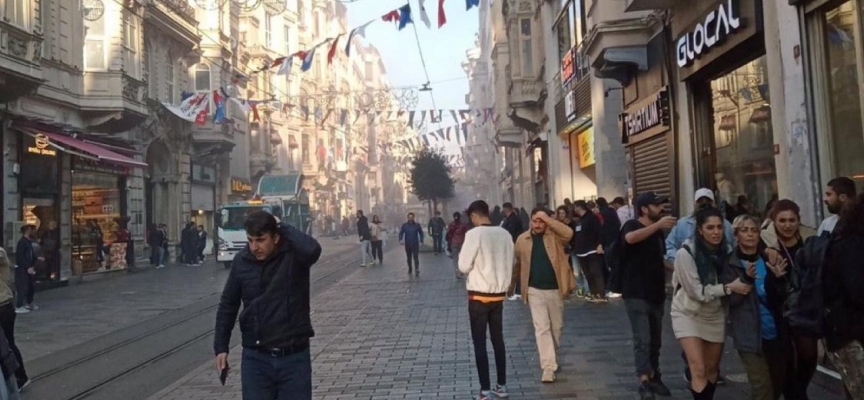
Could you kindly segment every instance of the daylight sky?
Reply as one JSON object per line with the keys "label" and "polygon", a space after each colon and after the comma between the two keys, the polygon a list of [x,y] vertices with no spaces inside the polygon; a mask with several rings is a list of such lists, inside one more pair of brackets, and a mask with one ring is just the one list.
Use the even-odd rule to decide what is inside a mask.
{"label": "daylight sky", "polygon": [[[465,10],[465,0],[446,0],[444,5],[447,22],[440,30],[437,26],[438,14],[438,0],[426,0],[425,6],[433,28],[429,29],[420,21],[418,0],[410,0],[412,11],[433,91],[419,93],[420,101],[417,108],[423,110],[433,109],[432,95],[438,109],[466,109],[465,96],[468,92],[468,81],[461,64],[466,60],[466,51],[473,47],[478,27],[478,9]],[[371,20],[376,19],[366,30],[366,43],[372,44],[379,50],[387,71],[388,79],[394,87],[422,85],[426,80],[413,28],[410,24],[401,31],[393,24],[380,20],[383,15],[406,4],[406,0],[357,0],[352,2],[344,1],[348,9],[349,27],[355,27]],[[452,118],[445,112],[443,127],[453,126]],[[448,145],[447,153],[452,153],[452,149]]]}

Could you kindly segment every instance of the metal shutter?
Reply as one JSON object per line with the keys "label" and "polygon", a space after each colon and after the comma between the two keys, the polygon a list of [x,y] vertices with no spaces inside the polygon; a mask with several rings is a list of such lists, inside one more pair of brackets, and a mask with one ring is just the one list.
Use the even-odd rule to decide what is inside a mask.
{"label": "metal shutter", "polygon": [[637,143],[631,146],[628,150],[632,153],[634,184],[634,197],[643,192],[653,191],[662,196],[672,198],[672,168],[673,156],[670,151],[671,147],[668,141],[671,136],[668,132]]}

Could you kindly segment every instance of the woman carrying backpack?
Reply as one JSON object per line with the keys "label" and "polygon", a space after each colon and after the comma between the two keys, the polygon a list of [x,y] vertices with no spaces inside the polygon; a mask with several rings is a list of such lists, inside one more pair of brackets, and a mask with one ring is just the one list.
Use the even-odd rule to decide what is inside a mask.
{"label": "woman carrying backpack", "polygon": [[[762,231],[762,239],[767,247],[766,252],[771,260],[782,259],[794,276],[791,280],[802,279],[803,275],[797,274],[801,266],[796,262],[797,254],[804,246],[804,239],[801,234],[800,223],[800,208],[794,201],[783,199],[775,202],[769,214],[770,222]],[[815,373],[818,361],[818,336],[790,325],[785,318],[783,322],[789,330],[792,347],[787,350],[791,353],[787,359],[788,365],[786,384],[783,392],[785,399],[794,400],[808,399],[807,389]],[[797,287],[799,282],[791,282],[793,286]]]}
{"label": "woman carrying backpack", "polygon": [[725,336],[725,311],[721,299],[734,293],[747,296],[753,287],[745,283],[739,278],[728,284],[721,283],[720,276],[727,262],[731,248],[725,239],[723,216],[717,208],[703,208],[695,214],[696,227],[693,237],[685,242],[683,246],[676,254],[672,284],[675,289],[670,312],[674,334],[685,353],[692,377],[690,390],[695,400],[706,399],[713,399],[719,374],[719,368]]}
{"label": "woman carrying backpack", "polygon": [[825,312],[824,336],[828,355],[841,374],[849,396],[855,400],[864,400],[864,289],[864,268],[861,263],[864,258],[864,193],[858,195],[856,201],[841,212],[839,221],[825,257],[823,271],[823,305]]}
{"label": "woman carrying backpack", "polygon": [[781,257],[775,266],[771,264],[760,243],[760,222],[758,217],[746,214],[737,216],[732,224],[737,247],[729,259],[723,272],[721,281],[730,283],[738,279],[755,287],[748,295],[731,294],[728,303],[728,315],[729,325],[736,349],[745,368],[750,386],[751,400],[777,400],[784,391],[784,387],[788,386],[787,377],[787,366],[792,362],[792,352],[786,325],[783,321],[783,308],[787,287],[787,271],[785,262]]}

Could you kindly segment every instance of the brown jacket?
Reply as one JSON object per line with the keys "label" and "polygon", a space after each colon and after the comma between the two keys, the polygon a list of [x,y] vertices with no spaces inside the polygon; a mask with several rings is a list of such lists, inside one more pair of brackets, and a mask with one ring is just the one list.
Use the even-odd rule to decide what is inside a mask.
{"label": "brown jacket", "polygon": [[[548,225],[543,239],[547,253],[555,271],[558,283],[559,293],[562,299],[566,299],[575,287],[575,279],[568,261],[568,257],[564,250],[565,246],[570,240],[574,233],[570,227],[556,220],[552,220]],[[516,260],[513,272],[513,282],[520,282],[523,301],[527,303],[531,260],[531,255],[533,248],[532,234],[530,230],[518,236],[515,244]]]}

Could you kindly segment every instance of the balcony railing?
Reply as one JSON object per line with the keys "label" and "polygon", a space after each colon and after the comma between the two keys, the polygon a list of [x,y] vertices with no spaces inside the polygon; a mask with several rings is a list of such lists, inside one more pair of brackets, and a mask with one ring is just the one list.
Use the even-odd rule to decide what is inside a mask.
{"label": "balcony railing", "polygon": [[189,4],[188,0],[150,0],[151,4],[157,3],[162,3],[166,7],[171,10],[177,13],[183,17],[194,23],[196,21],[195,16],[195,9]]}

